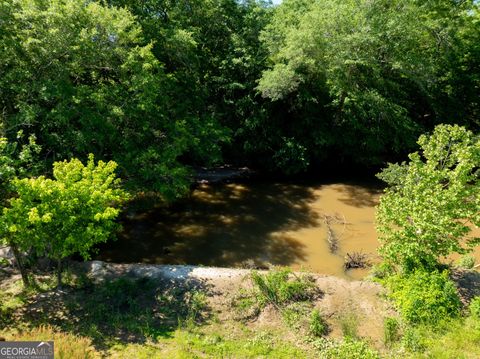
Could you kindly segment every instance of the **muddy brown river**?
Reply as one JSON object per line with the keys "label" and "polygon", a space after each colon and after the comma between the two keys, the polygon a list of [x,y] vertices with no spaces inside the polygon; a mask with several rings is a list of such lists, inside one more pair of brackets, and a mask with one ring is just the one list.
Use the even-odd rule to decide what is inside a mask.
{"label": "muddy brown river", "polygon": [[189,199],[171,208],[158,208],[130,217],[123,222],[124,230],[119,239],[101,248],[98,258],[107,261],[128,263],[137,262],[163,264],[189,264],[211,266],[241,267],[275,265],[283,265],[316,272],[354,278],[361,277],[366,273],[362,270],[343,271],[344,256],[354,251],[368,253],[374,261],[377,244],[374,224],[374,208],[382,191],[379,186],[356,183],[305,184],[283,183],[257,183],[201,185],[194,191]]}
{"label": "muddy brown river", "polygon": [[[361,269],[344,271],[343,265],[346,253],[359,252],[367,254],[372,262],[377,261],[376,250],[378,244],[374,223],[375,207],[383,190],[378,183],[270,183],[257,183],[201,185],[193,191],[190,198],[170,208],[155,208],[128,217],[123,223],[124,229],[118,240],[102,246],[97,259],[120,263],[181,264],[228,267],[261,267],[271,265],[279,265],[347,278],[361,279],[368,271]],[[477,264],[480,257],[480,251],[476,250]]]}

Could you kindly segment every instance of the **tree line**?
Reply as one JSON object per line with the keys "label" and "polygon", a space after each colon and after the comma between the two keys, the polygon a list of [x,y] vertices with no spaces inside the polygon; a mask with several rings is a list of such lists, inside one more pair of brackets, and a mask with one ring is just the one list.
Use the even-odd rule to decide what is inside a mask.
{"label": "tree line", "polygon": [[388,160],[397,159],[415,149],[417,137],[440,123],[457,123],[476,131],[479,125],[480,47],[480,8],[474,1],[360,0],[285,0],[278,7],[261,0],[120,0],[79,2],[72,0],[7,0],[0,4],[0,117],[2,136],[13,142],[20,130],[27,136],[34,135],[42,149],[38,159],[44,167],[39,172],[50,174],[53,162],[75,157],[85,161],[92,152],[98,159],[116,161],[125,184],[130,190],[154,191],[169,201],[183,195],[189,190],[193,165],[210,165],[224,161],[261,167],[268,170],[292,174],[316,168],[331,160],[376,167]]}

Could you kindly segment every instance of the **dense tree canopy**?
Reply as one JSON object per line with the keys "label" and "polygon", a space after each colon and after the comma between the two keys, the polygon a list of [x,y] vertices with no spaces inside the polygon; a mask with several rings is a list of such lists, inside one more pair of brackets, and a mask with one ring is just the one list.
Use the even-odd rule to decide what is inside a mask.
{"label": "dense tree canopy", "polygon": [[49,161],[77,156],[85,157],[90,151],[103,158],[115,159],[120,163],[122,174],[144,189],[159,191],[167,197],[174,197],[188,189],[188,170],[177,161],[180,156],[190,151],[198,153],[203,149],[210,153],[216,151],[216,145],[222,138],[217,126],[210,121],[192,117],[180,116],[175,110],[177,102],[183,99],[173,97],[173,82],[165,72],[163,66],[152,52],[152,41],[143,39],[142,30],[128,10],[105,6],[95,2],[84,3],[71,0],[50,1],[24,0],[1,3],[4,8],[0,41],[2,49],[0,56],[0,85],[3,128],[7,135],[19,129],[36,134]]}
{"label": "dense tree canopy", "polygon": [[285,0],[278,6],[263,0],[148,0],[144,1],[120,0],[79,2],[72,0],[8,0],[0,3],[0,115],[2,135],[13,141],[19,129],[27,136],[35,135],[43,150],[41,156],[46,170],[54,161],[76,157],[84,160],[89,152],[102,159],[116,161],[126,185],[141,191],[154,191],[169,200],[186,194],[191,182],[192,166],[213,164],[223,160],[291,173],[297,173],[335,159],[367,165],[377,165],[415,149],[415,138],[439,123],[459,123],[473,129],[479,126],[479,85],[480,18],[478,5],[471,1],[448,1]]}
{"label": "dense tree canopy", "polygon": [[[270,69],[263,72],[258,88],[265,97],[286,104],[289,114],[274,119],[276,125],[297,149],[305,148],[292,154],[316,158],[336,154],[365,164],[378,162],[412,147],[416,136],[438,122],[462,121],[475,118],[479,90],[478,75],[478,58],[473,55],[478,49],[478,41],[473,45],[473,38],[478,39],[478,9],[470,2],[430,1],[348,1],[328,0],[317,1],[285,0],[275,13],[262,36],[270,54]],[[461,82],[468,87],[457,93],[453,82]]]}

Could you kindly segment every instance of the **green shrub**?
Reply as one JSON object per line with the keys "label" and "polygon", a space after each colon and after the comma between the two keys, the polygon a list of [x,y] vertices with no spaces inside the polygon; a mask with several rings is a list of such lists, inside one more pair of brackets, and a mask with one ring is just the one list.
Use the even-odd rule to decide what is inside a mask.
{"label": "green shrub", "polygon": [[388,277],[393,274],[394,274],[395,270],[393,266],[389,263],[385,262],[381,262],[381,263],[374,264],[370,272],[371,276],[375,279],[383,279]]}
{"label": "green shrub", "polygon": [[309,332],[312,336],[319,337],[326,335],[328,331],[328,326],[324,319],[323,319],[319,310],[318,309],[314,309],[310,315]]}
{"label": "green shrub", "polygon": [[465,255],[461,257],[457,262],[458,267],[466,269],[472,269],[475,265],[475,257],[472,255]]}
{"label": "green shrub", "polygon": [[400,337],[399,330],[400,328],[398,320],[395,318],[385,318],[384,323],[384,342],[387,347],[390,347],[393,343],[397,342]]}
{"label": "green shrub", "polygon": [[269,304],[280,306],[296,301],[304,301],[313,297],[316,291],[316,287],[313,279],[307,275],[299,276],[293,274],[291,270],[287,268],[281,268],[283,269],[272,270],[265,274],[261,274],[256,271],[252,271],[251,278],[253,284],[256,291],[257,299],[262,306]]}
{"label": "green shrub", "polygon": [[422,334],[418,328],[407,327],[403,335],[401,342],[403,347],[409,351],[416,352],[420,352],[425,350],[426,346],[424,342],[424,338]]}
{"label": "green shrub", "polygon": [[390,295],[393,299],[398,307],[403,317],[410,323],[419,323],[434,324],[446,318],[458,316],[460,310],[461,304],[455,285],[448,277],[448,272],[439,273],[438,271],[431,272],[427,272],[423,270],[417,270],[412,273],[401,275],[395,275],[389,278],[386,283],[390,291]]}
{"label": "green shrub", "polygon": [[471,301],[469,307],[470,314],[473,318],[478,319],[480,319],[480,296],[475,296]]}

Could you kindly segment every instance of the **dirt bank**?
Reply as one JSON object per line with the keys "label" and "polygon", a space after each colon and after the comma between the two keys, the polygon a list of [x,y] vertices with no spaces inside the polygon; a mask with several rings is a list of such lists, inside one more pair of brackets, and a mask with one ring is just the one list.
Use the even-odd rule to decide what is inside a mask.
{"label": "dirt bank", "polygon": [[[93,261],[82,264],[88,276],[94,280],[101,281],[125,276],[137,278],[148,278],[161,281],[172,281],[179,285],[200,285],[205,288],[209,288],[209,305],[215,309],[220,319],[228,320],[232,318],[231,300],[240,288],[250,288],[251,284],[248,278],[250,270],[212,267],[204,267],[184,265],[113,264],[100,261]],[[311,273],[323,295],[315,301],[315,307],[321,311],[329,323],[331,330],[330,337],[342,337],[341,322],[347,317],[354,317],[358,324],[359,335],[370,338],[374,342],[380,341],[383,334],[383,318],[395,314],[391,307],[383,298],[384,288],[378,284],[370,281],[351,281],[336,277]],[[274,326],[282,319],[276,311],[267,309],[250,324],[254,326],[265,325]]]}

